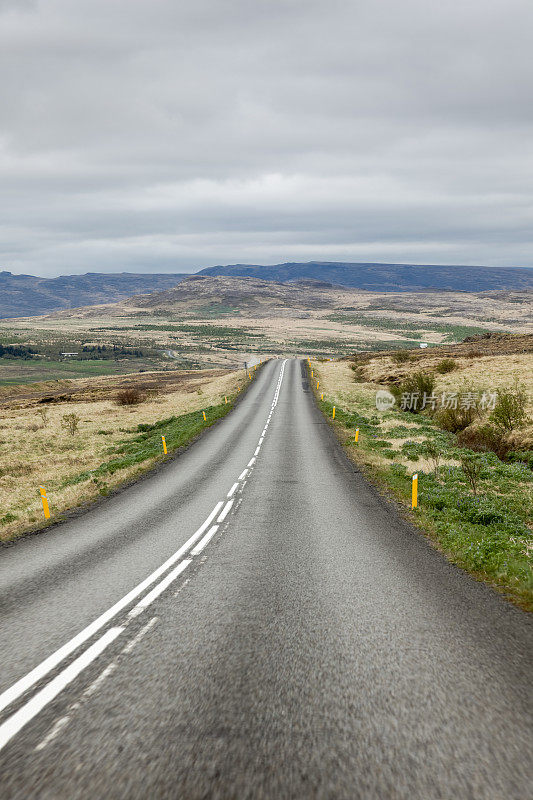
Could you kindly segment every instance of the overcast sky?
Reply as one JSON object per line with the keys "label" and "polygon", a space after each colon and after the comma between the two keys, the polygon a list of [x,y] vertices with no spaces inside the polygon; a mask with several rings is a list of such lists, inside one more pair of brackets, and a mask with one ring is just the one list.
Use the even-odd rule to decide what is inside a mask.
{"label": "overcast sky", "polygon": [[91,271],[180,272],[220,263],[272,263],[291,260],[383,261],[533,266],[533,2],[525,0],[139,0],[0,0],[0,268],[46,276]]}

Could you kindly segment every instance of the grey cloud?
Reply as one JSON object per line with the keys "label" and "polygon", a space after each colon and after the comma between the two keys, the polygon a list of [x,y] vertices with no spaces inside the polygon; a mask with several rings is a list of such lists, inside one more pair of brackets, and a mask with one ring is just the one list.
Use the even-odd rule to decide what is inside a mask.
{"label": "grey cloud", "polygon": [[0,110],[0,267],[39,274],[127,269],[181,271],[220,262],[328,259],[533,265],[532,242],[533,103],[530,47],[533,7],[527,0],[472,0],[468,3],[429,4],[420,0],[342,0],[198,1],[144,0],[44,0],[38,3],[0,2],[0,69],[3,77]]}

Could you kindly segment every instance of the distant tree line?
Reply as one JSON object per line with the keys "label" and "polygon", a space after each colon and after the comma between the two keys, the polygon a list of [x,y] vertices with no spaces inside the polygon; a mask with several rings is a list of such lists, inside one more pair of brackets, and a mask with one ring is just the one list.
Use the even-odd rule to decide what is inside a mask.
{"label": "distant tree line", "polygon": [[23,345],[4,345],[0,344],[0,357],[9,358],[31,359],[38,351],[31,347]]}
{"label": "distant tree line", "polygon": [[149,355],[146,351],[138,348],[133,348],[121,345],[105,346],[107,345],[83,345],[80,358],[101,359],[132,358],[141,358]]}

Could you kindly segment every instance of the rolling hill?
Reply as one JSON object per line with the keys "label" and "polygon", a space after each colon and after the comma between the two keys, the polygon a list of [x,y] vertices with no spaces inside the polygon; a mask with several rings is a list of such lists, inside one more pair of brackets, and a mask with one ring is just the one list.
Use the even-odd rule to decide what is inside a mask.
{"label": "rolling hill", "polygon": [[[49,279],[0,271],[0,318],[35,316],[62,310],[117,302],[133,296],[172,289],[186,279],[213,277],[244,278],[277,285],[272,291],[283,294],[281,287],[299,284],[315,290],[334,286],[373,292],[395,293],[422,292],[533,292],[533,269],[511,268],[328,262],[289,263],[267,266],[243,264],[210,267],[192,275],[181,273],[170,274],[96,273],[65,276]],[[188,286],[186,292],[202,293],[198,285],[193,289]],[[261,294],[268,293],[266,285],[262,285]]]}

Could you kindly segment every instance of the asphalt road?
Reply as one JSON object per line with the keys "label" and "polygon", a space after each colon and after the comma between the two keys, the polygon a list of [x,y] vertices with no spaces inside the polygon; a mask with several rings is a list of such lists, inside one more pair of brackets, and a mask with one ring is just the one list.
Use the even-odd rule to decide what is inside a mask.
{"label": "asphalt road", "polygon": [[488,798],[533,798],[531,665],[533,653],[532,619],[451,565],[389,507],[350,465],[313,402],[302,362],[271,362],[261,371],[241,405],[178,458],[88,513],[0,552],[0,794],[2,798],[239,798],[421,798]]}

